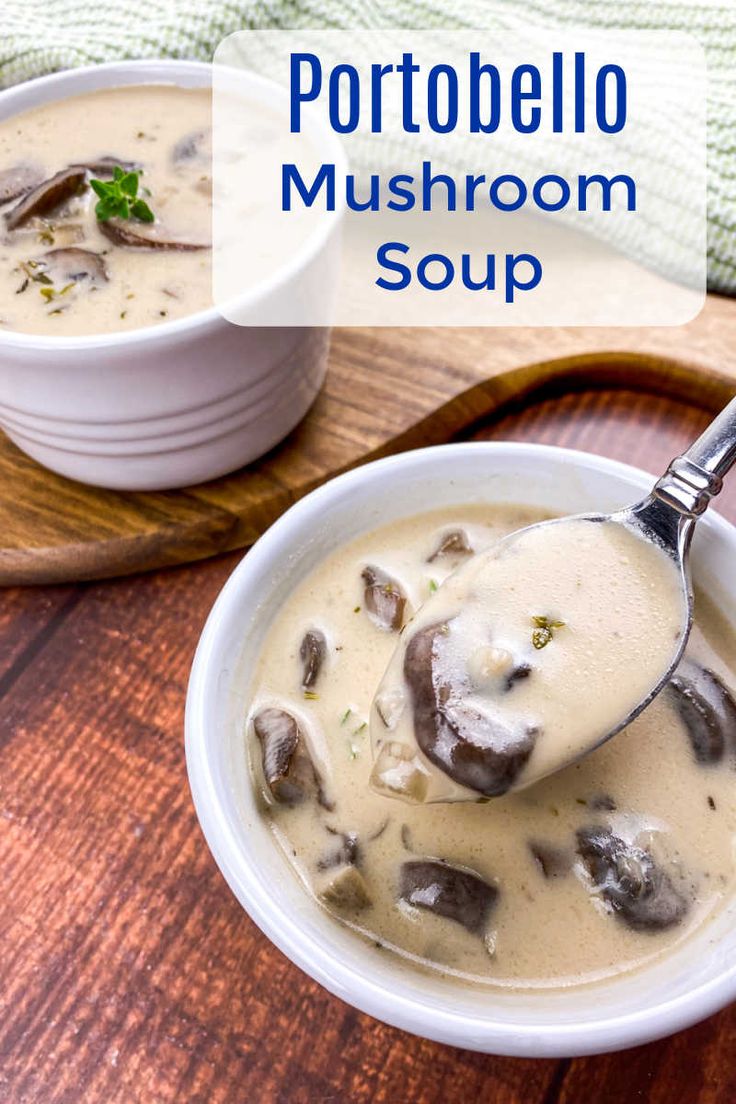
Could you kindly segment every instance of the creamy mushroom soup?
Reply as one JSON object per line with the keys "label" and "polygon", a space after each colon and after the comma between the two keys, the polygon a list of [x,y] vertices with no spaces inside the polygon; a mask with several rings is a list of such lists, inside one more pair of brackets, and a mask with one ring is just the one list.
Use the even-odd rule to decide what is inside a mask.
{"label": "creamy mushroom soup", "polygon": [[[492,984],[521,987],[572,985],[630,970],[666,952],[704,922],[733,891],[734,771],[736,760],[736,704],[729,689],[736,681],[733,633],[703,594],[696,597],[696,622],[683,662],[663,693],[624,731],[576,764],[521,791],[473,802],[424,803],[414,760],[432,766],[417,746],[406,751],[392,729],[410,706],[407,684],[382,701],[386,728],[374,767],[369,730],[370,704],[403,629],[407,642],[415,626],[409,620],[452,570],[509,533],[541,519],[538,512],[502,506],[451,509],[396,522],[335,551],[294,591],[270,628],[252,684],[246,725],[248,754],[264,815],[303,885],[333,916],[379,946],[429,968]],[[568,591],[527,619],[528,649],[517,655],[518,641],[505,638],[496,655],[480,656],[477,669],[510,701],[542,674],[540,666],[578,621],[562,602]],[[550,639],[539,649],[531,640],[538,631]],[[672,631],[666,616],[651,631]],[[611,683],[619,683],[626,674],[612,669]]]}
{"label": "creamy mushroom soup", "polygon": [[[412,800],[476,800],[526,786],[592,749],[619,726],[662,679],[674,660],[687,618],[677,564],[662,550],[620,523],[573,518],[530,527],[473,556],[462,531],[445,534],[442,551],[463,557],[466,562],[427,600],[404,634],[380,686],[371,715],[371,730],[381,758],[376,771],[377,785],[414,761]],[[392,755],[387,745],[401,744],[403,759]]]}
{"label": "creamy mushroom soup", "polygon": [[210,91],[165,85],[137,85],[93,92],[43,106],[0,122],[0,329],[59,336],[117,331],[149,326],[196,312],[211,306],[211,178]]}

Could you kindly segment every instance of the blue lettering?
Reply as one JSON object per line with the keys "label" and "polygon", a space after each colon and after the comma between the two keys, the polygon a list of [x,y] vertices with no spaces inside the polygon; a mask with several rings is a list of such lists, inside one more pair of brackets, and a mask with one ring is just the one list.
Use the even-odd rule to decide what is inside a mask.
{"label": "blue lettering", "polygon": [[[605,133],[616,133],[622,130],[626,122],[627,106],[627,92],[626,77],[624,71],[620,66],[610,64],[602,66],[596,77],[596,119],[599,129]],[[606,110],[607,88],[607,79],[609,75],[614,77],[616,93],[615,107],[616,111],[613,122],[608,122]]]}
{"label": "blue lettering", "polygon": [[[290,57],[290,128],[292,133],[299,133],[301,129],[301,103],[315,100],[319,95],[322,84],[322,68],[318,57],[311,53],[292,53]],[[303,90],[301,83],[301,69],[303,64],[307,64],[310,68],[312,80],[308,90]]]}
{"label": "blue lettering", "polygon": [[291,211],[291,184],[293,183],[303,202],[306,207],[311,207],[323,186],[326,185],[326,196],[325,211],[335,211],[335,165],[330,163],[323,163],[315,177],[311,189],[307,188],[296,165],[292,163],[284,163],[282,167],[282,211]]}
{"label": "blue lettering", "polygon": [[[360,80],[358,72],[354,66],[347,64],[335,65],[330,74],[329,83],[329,117],[332,128],[338,133],[352,133],[357,128],[360,116]],[[343,76],[347,77],[348,85],[348,120],[343,123],[340,117],[340,81]]]}
{"label": "blue lettering", "polygon": [[[507,254],[505,260],[505,280],[506,284],[505,299],[506,303],[513,303],[515,290],[531,290],[537,287],[542,277],[542,265],[538,258],[528,253],[523,253],[518,255]],[[519,280],[516,275],[516,266],[521,265],[529,265],[532,271],[530,278],[526,281]]]}
{"label": "blue lettering", "polygon": [[[512,73],[511,88],[511,116],[514,129],[521,133],[532,133],[539,128],[541,116],[541,107],[532,107],[528,114],[528,121],[524,122],[523,113],[523,105],[526,101],[533,100],[539,102],[541,95],[541,75],[537,67],[529,64],[517,66]],[[528,77],[529,88],[523,89],[524,77]]]}
{"label": "blue lettering", "polygon": [[400,280],[391,283],[380,276],[375,282],[381,289],[396,291],[403,290],[411,283],[411,272],[409,268],[397,261],[389,260],[388,255],[389,251],[394,251],[405,254],[409,252],[409,248],[406,244],[399,242],[386,242],[377,249],[377,258],[379,265],[390,271],[400,273]]}

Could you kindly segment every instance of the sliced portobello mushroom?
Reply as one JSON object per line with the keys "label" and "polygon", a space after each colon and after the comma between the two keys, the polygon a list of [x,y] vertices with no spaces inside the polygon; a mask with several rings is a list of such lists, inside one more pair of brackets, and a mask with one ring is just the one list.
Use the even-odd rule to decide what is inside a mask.
{"label": "sliced portobello mushroom", "polygon": [[439,860],[422,859],[406,861],[401,865],[399,879],[399,898],[408,905],[429,911],[436,915],[453,921],[461,925],[472,934],[482,934],[498,896],[497,888],[489,884],[475,872]]}
{"label": "sliced portobello mushroom", "polygon": [[212,133],[211,128],[202,128],[187,134],[177,141],[172,150],[171,157],[173,164],[178,165],[191,163],[209,167],[212,159]]}
{"label": "sliced portobello mushroom", "polygon": [[76,247],[66,247],[48,251],[36,259],[39,269],[45,273],[56,286],[64,286],[74,283],[88,282],[90,286],[98,286],[108,281],[107,268],[101,255],[92,251]]}
{"label": "sliced portobello mushroom", "polygon": [[82,190],[86,185],[86,171],[81,168],[67,168],[38,184],[25,194],[18,204],[5,214],[8,230],[14,230],[21,226],[30,218],[49,212]]}
{"label": "sliced portobello mushroom", "polygon": [[306,690],[311,689],[316,683],[321,671],[327,652],[327,643],[324,635],[320,630],[310,629],[305,634],[301,642],[299,655],[303,666],[302,681],[302,688]]}
{"label": "sliced portobello mushroom", "polygon": [[633,930],[655,932],[670,928],[682,921],[689,908],[689,901],[675,886],[667,873],[655,860],[649,851],[633,844],[628,844],[607,827],[590,825],[577,831],[577,850],[597,890],[618,918]]}
{"label": "sliced portobello mushroom", "polygon": [[419,629],[409,641],[404,658],[404,675],[411,695],[415,739],[427,758],[457,783],[488,797],[499,796],[507,791],[522,770],[532,753],[539,729],[523,722],[515,729],[499,717],[481,711],[452,692],[453,688],[443,683],[435,668],[437,644],[448,631],[447,622]]}
{"label": "sliced portobello mushroom", "polygon": [[132,227],[128,222],[118,219],[111,219],[98,222],[98,227],[101,233],[115,245],[126,248],[156,251],[194,251],[211,249],[210,243],[201,243],[160,236],[159,232],[145,231]]}
{"label": "sliced portobello mushroom", "polygon": [[73,164],[69,168],[82,169],[91,174],[99,177],[112,176],[117,166],[126,173],[140,170],[142,166],[139,162],[129,161],[109,155],[104,155],[99,158]]}
{"label": "sliced portobello mushroom", "polygon": [[707,765],[721,762],[727,750],[736,751],[736,700],[720,678],[711,670],[686,660],[670,680],[668,691],[671,700],[687,732],[695,759],[700,764]]}
{"label": "sliced portobello mushroom", "polygon": [[43,175],[39,168],[27,164],[20,164],[0,172],[0,205],[10,202],[24,195],[41,182]]}
{"label": "sliced portobello mushroom", "polygon": [[368,565],[362,571],[362,579],[365,585],[364,602],[369,615],[377,626],[386,631],[399,631],[402,627],[406,603],[406,597],[399,583],[381,569]]}
{"label": "sliced portobello mushroom", "polygon": [[294,717],[283,709],[269,707],[261,710],[254,718],[253,727],[261,745],[264,777],[270,793],[276,802],[289,806],[294,806],[313,796],[325,807],[330,807],[324,798],[321,779],[313,763],[303,735]]}
{"label": "sliced portobello mushroom", "polygon": [[428,557],[427,562],[431,563],[441,558],[450,557],[469,556],[475,554],[463,529],[457,529],[446,532],[441,538],[434,552]]}

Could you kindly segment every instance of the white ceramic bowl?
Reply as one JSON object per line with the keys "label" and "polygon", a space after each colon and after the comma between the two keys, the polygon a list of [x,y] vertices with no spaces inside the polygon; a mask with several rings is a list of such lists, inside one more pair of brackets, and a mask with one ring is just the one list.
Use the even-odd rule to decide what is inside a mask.
{"label": "white ceramic bowl", "polygon": [[[298,502],[262,537],[234,571],[211,612],[195,658],[187,701],[186,744],[190,782],[200,822],[211,850],[231,888],[255,922],[289,958],[338,997],[384,1021],[435,1040],[492,1053],[526,1056],[565,1056],[601,1052],[639,1044],[683,1028],[725,1005],[736,996],[736,906],[733,902],[668,957],[629,976],[574,989],[520,993],[465,986],[455,980],[425,975],[374,949],[327,915],[297,880],[257,809],[246,763],[244,729],[250,675],[272,618],[296,585],[329,551],[360,534],[390,520],[453,503],[513,502],[565,512],[612,509],[634,500],[652,485],[652,477],[620,463],[569,450],[513,443],[451,445],[406,453],[359,468],[332,481]],[[716,596],[724,612],[736,622],[736,530],[713,512],[699,522],[694,545],[695,578]]]}
{"label": "white ceramic bowl", "polygon": [[[71,478],[106,487],[129,490],[165,489],[200,482],[236,469],[272,448],[301,420],[319,391],[326,369],[328,332],[317,329],[236,326],[212,308],[159,325],[118,333],[73,337],[55,337],[0,331],[0,426],[20,448],[49,468]],[[98,89],[145,83],[172,83],[190,88],[211,85],[211,66],[190,61],[134,61],[76,69],[33,80],[0,93],[0,120],[40,105]],[[247,298],[254,311],[267,307],[272,297],[292,295],[301,279],[334,279],[339,215],[303,243],[286,270]],[[256,102],[273,102],[273,84],[243,72],[238,75],[238,87]],[[324,127],[316,137],[326,160],[341,160],[336,138]]]}

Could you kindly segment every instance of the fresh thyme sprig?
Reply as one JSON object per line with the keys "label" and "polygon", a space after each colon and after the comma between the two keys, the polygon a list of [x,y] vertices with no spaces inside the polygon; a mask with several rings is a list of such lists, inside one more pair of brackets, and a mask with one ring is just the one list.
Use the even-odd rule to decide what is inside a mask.
{"label": "fresh thyme sprig", "polygon": [[103,222],[115,217],[126,219],[134,218],[142,222],[149,223],[153,222],[155,217],[149,206],[138,194],[140,170],[125,171],[119,166],[114,166],[112,180],[104,181],[97,179],[90,179],[90,185],[99,198],[95,208],[95,213],[98,220]]}

